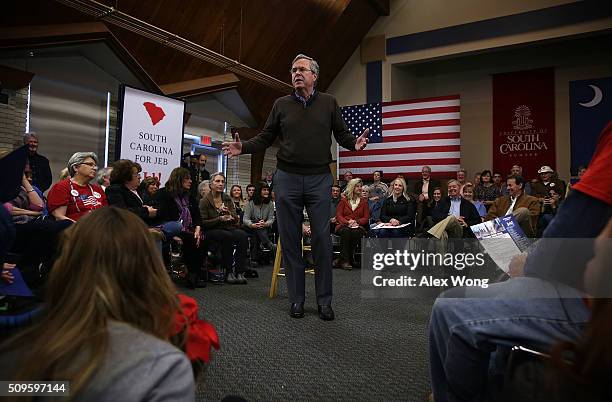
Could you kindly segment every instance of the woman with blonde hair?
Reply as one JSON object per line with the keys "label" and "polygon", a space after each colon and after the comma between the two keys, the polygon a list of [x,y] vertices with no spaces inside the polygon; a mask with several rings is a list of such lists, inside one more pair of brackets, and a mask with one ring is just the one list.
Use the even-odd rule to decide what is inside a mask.
{"label": "woman with blonde hair", "polygon": [[[408,195],[406,183],[403,178],[397,177],[390,185],[390,195],[384,201],[381,210],[381,216],[380,218],[382,223],[387,223],[389,227],[379,229],[376,237],[408,237],[414,235],[414,228],[416,212],[416,201]],[[405,224],[409,225],[401,228],[394,228]]]}
{"label": "woman with blonde hair", "polygon": [[369,220],[369,213],[368,200],[362,197],[362,181],[359,177],[349,181],[344,192],[344,196],[339,203],[336,212],[336,217],[337,225],[335,231],[340,237],[340,242],[341,250],[340,257],[336,264],[340,268],[348,270],[352,269],[351,260],[359,242],[367,233],[366,227]]}
{"label": "woman with blonde hair", "polygon": [[[247,280],[244,275],[248,242],[246,233],[238,227],[240,219],[231,198],[224,192],[225,184],[225,177],[221,171],[211,175],[211,191],[201,200],[199,205],[202,224],[206,231],[208,239],[219,244],[222,256],[222,263],[228,284],[246,284]],[[236,262],[234,265],[234,249]]]}
{"label": "woman with blonde hair", "polygon": [[[195,400],[195,387],[191,364],[185,354],[170,343],[171,339],[182,347],[185,336],[182,332],[175,336],[175,318],[180,309],[174,287],[167,274],[154,242],[142,220],[130,212],[112,207],[97,210],[85,216],[65,232],[61,253],[54,265],[49,278],[45,308],[41,319],[0,346],[0,379],[19,381],[68,381],[70,397],[66,400],[96,401],[103,400],[145,401],[150,400]],[[29,399],[19,396],[18,401]]]}

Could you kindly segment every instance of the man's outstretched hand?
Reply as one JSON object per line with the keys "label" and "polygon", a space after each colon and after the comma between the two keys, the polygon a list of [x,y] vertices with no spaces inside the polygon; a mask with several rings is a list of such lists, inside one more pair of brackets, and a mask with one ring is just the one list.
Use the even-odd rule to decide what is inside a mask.
{"label": "man's outstretched hand", "polygon": [[239,135],[240,134],[236,133],[234,138],[234,142],[223,142],[222,144],[222,148],[224,155],[228,156],[229,158],[240,155],[242,152],[242,145],[240,141]]}
{"label": "man's outstretched hand", "polygon": [[363,132],[357,139],[355,146],[355,150],[359,151],[364,149],[367,145],[369,141],[368,137],[369,133],[369,128],[366,128]]}

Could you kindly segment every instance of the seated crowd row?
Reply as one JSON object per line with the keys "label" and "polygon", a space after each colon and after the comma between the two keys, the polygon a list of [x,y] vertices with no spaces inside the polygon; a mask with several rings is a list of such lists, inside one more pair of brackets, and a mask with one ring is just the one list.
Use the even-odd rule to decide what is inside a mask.
{"label": "seated crowd row", "polygon": [[[109,204],[127,209],[139,216],[158,237],[158,243],[166,262],[170,264],[169,244],[174,241],[182,245],[184,263],[188,270],[188,281],[191,286],[203,286],[208,275],[205,258],[210,248],[220,255],[220,269],[214,278],[217,282],[246,283],[248,277],[258,276],[248,265],[256,266],[261,248],[273,251],[277,248],[270,238],[275,229],[275,212],[271,176],[256,185],[250,184],[246,187],[246,201],[239,185],[232,186],[228,196],[225,192],[225,178],[221,172],[211,176],[182,167],[174,169],[162,189],[156,177],[147,177],[141,182],[139,165],[129,160],[117,160],[111,167],[98,170],[98,158],[93,152],[78,152],[68,160],[67,176],[52,186],[46,203],[42,192],[36,190],[28,180],[30,170],[26,167],[20,195],[10,205],[15,222],[25,223],[18,226],[14,252],[23,253],[33,243],[40,245],[29,256],[47,267],[51,267],[59,233],[90,211]],[[350,171],[344,174],[344,187],[334,185],[331,190],[330,230],[340,237],[340,258],[334,261],[336,267],[350,269],[357,263],[353,258],[362,237],[393,237],[431,236],[441,238],[473,237],[470,226],[512,213],[527,236],[534,237],[543,231],[565,196],[565,184],[555,178],[551,169],[545,166],[540,169],[540,181],[528,183],[522,178],[520,166],[514,166],[506,182],[502,183],[488,171],[482,172],[477,185],[465,181],[466,172],[462,169],[457,172],[457,179],[448,181],[446,197],[438,180],[431,178],[431,168],[423,165],[421,178],[411,192],[401,174],[388,185],[381,181],[382,171],[373,171],[373,181],[366,186],[361,179],[353,179]],[[37,219],[48,213],[54,216],[54,220]]]}
{"label": "seated crowd row", "polygon": [[[476,184],[466,181],[466,170],[460,169],[457,173],[457,179],[448,180],[445,197],[440,182],[431,177],[431,167],[422,166],[422,179],[417,181],[411,190],[407,185],[403,175],[399,175],[388,185],[381,181],[382,171],[374,171],[372,183],[365,185],[360,178],[353,178],[350,171],[344,172],[344,186],[333,186],[332,191],[332,207],[330,217],[332,231],[340,236],[341,254],[335,264],[345,269],[351,269],[355,262],[352,258],[361,238],[365,236],[382,237],[410,237],[415,236],[434,237],[443,239],[450,238],[475,237],[469,227],[479,223],[512,214],[527,237],[538,237],[552,219],[569,189],[556,176],[550,167],[544,166],[539,170],[540,180],[529,183],[522,176],[521,166],[514,165],[504,184],[500,181],[501,174],[492,175],[487,169],[475,177]],[[585,172],[587,168],[580,168],[579,177]],[[364,198],[368,203],[359,203]]]}

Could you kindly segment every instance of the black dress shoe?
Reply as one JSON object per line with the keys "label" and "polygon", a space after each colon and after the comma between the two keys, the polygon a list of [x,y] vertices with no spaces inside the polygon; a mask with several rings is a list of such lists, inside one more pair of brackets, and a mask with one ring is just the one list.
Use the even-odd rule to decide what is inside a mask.
{"label": "black dress shoe", "polygon": [[330,305],[319,305],[318,308],[319,317],[323,320],[328,321],[334,320],[335,316],[333,311]]}
{"label": "black dress shoe", "polygon": [[291,305],[290,312],[290,316],[293,318],[303,318],[304,316],[304,303],[302,302],[300,303],[292,303]]}

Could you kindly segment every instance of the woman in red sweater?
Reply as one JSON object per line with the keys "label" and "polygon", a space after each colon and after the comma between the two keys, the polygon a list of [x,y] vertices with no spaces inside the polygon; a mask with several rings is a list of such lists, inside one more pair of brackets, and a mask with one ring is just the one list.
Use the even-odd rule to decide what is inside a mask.
{"label": "woman in red sweater", "polygon": [[352,269],[351,258],[362,237],[367,234],[366,226],[369,220],[369,211],[367,199],[362,199],[362,180],[358,178],[349,181],[344,192],[345,197],[343,197],[337,207],[336,216],[337,225],[335,231],[340,237],[341,253],[336,265],[348,270]]}

